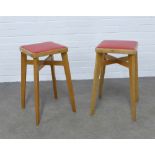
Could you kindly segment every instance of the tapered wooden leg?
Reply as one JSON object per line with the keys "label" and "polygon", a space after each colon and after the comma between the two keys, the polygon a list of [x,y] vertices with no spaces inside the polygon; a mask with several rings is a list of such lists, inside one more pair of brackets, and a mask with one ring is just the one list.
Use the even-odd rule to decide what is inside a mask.
{"label": "tapered wooden leg", "polygon": [[26,77],[27,63],[26,65],[27,58],[26,54],[25,54],[21,52],[21,108],[24,109],[25,109],[25,103],[26,89]]}
{"label": "tapered wooden leg", "polygon": [[102,98],[103,90],[104,79],[105,71],[106,66],[104,62],[105,60],[105,56],[103,53],[102,60],[103,60],[101,64],[101,69],[100,76],[99,89],[99,98]]}
{"label": "tapered wooden leg", "polygon": [[95,112],[96,100],[99,86],[99,82],[100,68],[102,61],[101,63],[102,59],[102,54],[96,53],[96,60],[94,74],[93,86],[92,90],[91,99],[90,109],[90,113],[92,116]]}
{"label": "tapered wooden leg", "polygon": [[135,61],[136,63],[135,59],[136,59],[135,55],[129,55],[129,66],[130,80],[130,94],[131,98],[130,96],[131,104],[131,112],[132,120],[135,121],[136,121],[136,65]]}
{"label": "tapered wooden leg", "polygon": [[138,71],[138,57],[136,53],[135,57],[136,65],[136,99],[137,103],[139,99],[139,84]]}
{"label": "tapered wooden leg", "polygon": [[40,121],[40,117],[39,102],[39,67],[38,58],[34,58],[34,97],[35,107],[36,121],[36,125],[39,125]]}
{"label": "tapered wooden leg", "polygon": [[73,88],[71,79],[71,75],[69,66],[68,57],[67,53],[63,53],[61,54],[64,65],[64,69],[66,77],[66,78],[68,89],[70,100],[71,105],[72,107],[72,111],[75,112],[76,112],[76,109],[75,100]]}
{"label": "tapered wooden leg", "polygon": [[[57,86],[56,82],[55,69],[54,65],[51,65],[51,72],[53,85],[53,90],[55,99],[57,99],[58,95],[57,97]],[[52,62],[54,59],[52,55],[51,58]]]}

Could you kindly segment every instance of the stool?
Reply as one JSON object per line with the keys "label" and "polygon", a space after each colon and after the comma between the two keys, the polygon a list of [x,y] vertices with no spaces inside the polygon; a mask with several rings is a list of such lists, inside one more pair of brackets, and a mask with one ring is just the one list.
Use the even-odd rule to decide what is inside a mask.
{"label": "stool", "polygon": [[[136,121],[136,104],[138,101],[139,96],[138,87],[138,66],[137,53],[137,49],[138,43],[135,41],[131,41],[111,40],[106,40],[104,41],[103,41],[97,46],[96,51],[96,60],[94,74],[93,86],[92,91],[91,100],[91,104],[90,109],[91,115],[93,115],[95,111],[96,101],[98,91],[99,93],[99,98],[103,97],[102,96],[102,89],[104,81],[104,77],[106,65],[114,64],[117,63],[125,67],[129,68],[130,82],[130,90],[131,110],[131,116],[133,121]],[[114,54],[127,54],[128,56],[117,58],[111,55],[109,55],[109,53]]]}
{"label": "stool", "polygon": [[[45,65],[49,65],[51,69],[51,72],[53,81],[53,85],[54,97],[57,98],[57,89],[56,85],[55,68],[53,68],[57,65],[58,66],[63,66],[64,68],[69,93],[72,110],[74,112],[76,112],[76,106],[75,104],[74,93],[71,78],[70,70],[69,65],[67,51],[68,53],[68,48],[65,46],[52,42],[43,42],[45,43],[41,43],[28,45],[21,46],[20,51],[21,49],[21,105],[22,109],[25,109],[25,103],[26,83],[26,75],[27,65],[33,65],[34,69],[34,99],[35,105],[36,121],[36,125],[39,125],[40,121],[39,99],[39,70],[41,70]],[[62,60],[63,61],[54,61],[54,57],[52,56],[55,54],[61,54]],[[44,60],[39,60],[39,57],[43,57],[41,56],[46,56],[48,57]],[[29,56],[33,58],[33,60],[27,60],[27,56]]]}

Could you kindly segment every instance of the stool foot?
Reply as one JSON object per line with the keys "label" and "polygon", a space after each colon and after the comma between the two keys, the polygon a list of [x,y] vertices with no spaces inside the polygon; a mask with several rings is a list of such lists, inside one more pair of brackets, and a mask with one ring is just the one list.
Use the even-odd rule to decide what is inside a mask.
{"label": "stool foot", "polygon": [[95,115],[95,107],[94,110],[91,110],[90,113],[91,116]]}
{"label": "stool foot", "polygon": [[21,109],[24,113],[25,110],[25,106],[24,109],[22,106]]}

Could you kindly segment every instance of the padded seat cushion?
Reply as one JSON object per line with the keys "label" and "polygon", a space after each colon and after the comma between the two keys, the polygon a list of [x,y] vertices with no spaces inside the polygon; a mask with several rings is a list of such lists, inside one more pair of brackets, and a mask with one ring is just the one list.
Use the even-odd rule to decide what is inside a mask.
{"label": "padded seat cushion", "polygon": [[139,42],[134,41],[130,41],[116,40],[105,40],[103,41],[96,47],[99,48],[114,49],[119,49],[132,50],[136,50],[138,43]]}
{"label": "padded seat cushion", "polygon": [[53,42],[45,42],[41,43],[37,43],[37,44],[24,45],[20,47],[33,53],[35,53],[46,52],[52,50],[60,49],[64,48],[68,48],[67,47]]}

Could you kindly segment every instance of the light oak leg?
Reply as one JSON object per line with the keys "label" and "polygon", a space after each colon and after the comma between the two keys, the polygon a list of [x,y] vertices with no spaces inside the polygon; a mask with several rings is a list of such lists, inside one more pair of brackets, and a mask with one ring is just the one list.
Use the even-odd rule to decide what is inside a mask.
{"label": "light oak leg", "polygon": [[105,55],[103,54],[102,58],[101,69],[100,77],[99,88],[99,98],[101,99],[102,98],[103,90],[104,81],[105,71],[106,65],[104,63],[105,59]]}
{"label": "light oak leg", "polygon": [[94,73],[94,77],[92,90],[91,99],[90,109],[90,113],[92,116],[95,112],[96,100],[99,86],[99,82],[100,68],[102,61],[101,63],[102,59],[102,54],[96,53],[96,60]]}
{"label": "light oak leg", "polygon": [[136,61],[135,59],[136,63],[136,100],[138,103],[139,99],[139,84],[138,71],[138,56],[137,53],[135,57]]}
{"label": "light oak leg", "polygon": [[27,55],[21,52],[21,108],[24,109],[25,109],[25,103],[26,89],[26,77],[27,65],[27,61],[26,63],[27,59]]}
{"label": "light oak leg", "polygon": [[76,108],[74,94],[72,83],[71,79],[71,75],[69,66],[68,57],[67,53],[63,53],[61,54],[64,65],[64,69],[66,77],[66,78],[68,89],[70,100],[71,105],[72,107],[72,111],[75,112],[76,112]]}
{"label": "light oak leg", "polygon": [[135,55],[129,55],[129,67],[130,81],[130,94],[131,98],[130,96],[131,104],[131,112],[132,120],[135,121],[136,121],[136,65],[135,61],[136,63],[135,59],[136,59]]}
{"label": "light oak leg", "polygon": [[36,125],[38,126],[40,122],[40,117],[39,102],[39,67],[38,58],[34,58],[34,97],[35,107],[36,121]]}
{"label": "light oak leg", "polygon": [[[53,90],[55,99],[57,99],[58,98],[57,93],[57,86],[56,82],[55,69],[54,65],[51,65],[51,72],[53,85]],[[51,58],[52,62],[54,59],[52,55]]]}

